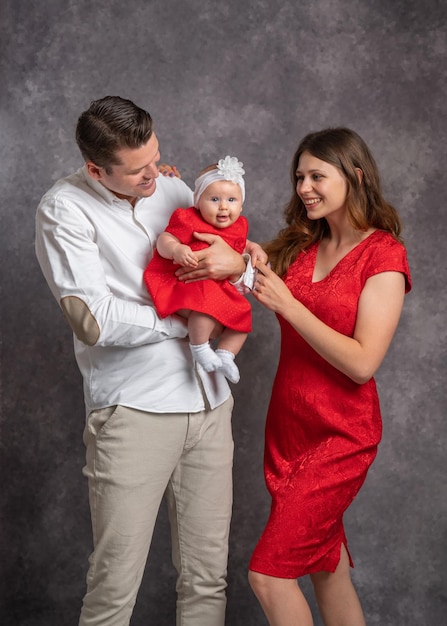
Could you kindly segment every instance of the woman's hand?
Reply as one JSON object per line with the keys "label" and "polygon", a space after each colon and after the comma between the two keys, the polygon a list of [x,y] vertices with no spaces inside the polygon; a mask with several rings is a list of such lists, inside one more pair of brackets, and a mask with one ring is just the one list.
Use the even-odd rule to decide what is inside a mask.
{"label": "woman's hand", "polygon": [[209,279],[214,280],[223,280],[228,279],[233,282],[237,281],[240,276],[245,272],[245,263],[243,257],[227,244],[220,236],[216,235],[195,232],[194,237],[199,240],[208,243],[209,247],[196,251],[195,253],[198,264],[195,269],[191,269],[184,267],[178,269],[175,273],[179,280],[186,282]]}
{"label": "woman's hand", "polygon": [[262,304],[276,313],[282,314],[297,302],[281,278],[274,273],[265,263],[258,261],[256,265],[257,274],[252,292],[253,296]]}

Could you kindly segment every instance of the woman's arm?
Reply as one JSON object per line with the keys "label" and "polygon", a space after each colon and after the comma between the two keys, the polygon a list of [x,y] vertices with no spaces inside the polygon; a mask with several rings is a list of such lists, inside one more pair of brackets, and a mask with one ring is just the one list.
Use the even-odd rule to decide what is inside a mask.
{"label": "woman's arm", "polygon": [[283,281],[263,263],[257,263],[258,274],[253,293],[256,299],[269,309],[279,314],[294,327],[303,338],[316,352],[337,369],[359,384],[367,382],[375,373],[383,361],[396,329],[402,311],[405,289],[405,280],[403,274],[392,271],[380,273],[368,279],[360,296],[355,330],[352,338],[336,331],[317,318],[302,303],[295,299]]}

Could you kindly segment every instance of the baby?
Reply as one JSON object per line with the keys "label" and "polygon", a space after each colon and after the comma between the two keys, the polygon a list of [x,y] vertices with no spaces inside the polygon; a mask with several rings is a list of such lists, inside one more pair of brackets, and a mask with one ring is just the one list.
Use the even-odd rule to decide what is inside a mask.
{"label": "baby", "polygon": [[[174,313],[187,317],[190,346],[193,357],[206,371],[221,371],[233,384],[240,380],[239,371],[234,361],[251,330],[251,307],[245,297],[227,280],[203,280],[187,283],[181,281],[175,276],[176,264],[193,268],[198,264],[198,251],[207,247],[207,243],[194,239],[193,232],[217,234],[239,253],[244,253],[248,230],[248,222],[241,214],[245,193],[243,164],[234,157],[228,156],[202,170],[195,182],[194,206],[189,208],[178,208],[172,215],[166,230],[157,239],[157,249],[144,274],[144,280],[158,313],[162,318]],[[215,352],[212,348],[209,341],[217,322],[224,326]]]}

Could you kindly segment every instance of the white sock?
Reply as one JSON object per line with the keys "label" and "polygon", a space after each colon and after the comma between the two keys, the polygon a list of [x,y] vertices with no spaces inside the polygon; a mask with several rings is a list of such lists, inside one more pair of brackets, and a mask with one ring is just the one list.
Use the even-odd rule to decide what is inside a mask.
{"label": "white sock", "polygon": [[212,349],[209,342],[204,343],[196,345],[190,344],[190,349],[193,356],[194,360],[201,364],[204,369],[208,372],[215,371],[221,367],[222,365],[221,359],[217,356],[216,352]]}
{"label": "white sock", "polygon": [[234,361],[235,356],[232,352],[225,350],[221,349],[217,349],[216,353],[219,357],[222,363],[221,367],[218,367],[219,371],[223,372],[226,377],[230,382],[234,383],[238,383],[240,379],[240,375],[239,370],[237,366]]}

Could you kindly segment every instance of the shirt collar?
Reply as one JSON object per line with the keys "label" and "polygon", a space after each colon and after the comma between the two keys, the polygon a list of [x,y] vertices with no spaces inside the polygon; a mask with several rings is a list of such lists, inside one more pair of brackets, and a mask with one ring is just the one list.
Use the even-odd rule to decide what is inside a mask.
{"label": "shirt collar", "polygon": [[115,193],[108,189],[101,183],[93,178],[89,175],[85,164],[81,169],[83,175],[85,179],[86,184],[90,187],[102,198],[109,204],[121,204],[125,203],[127,207],[131,205],[127,200],[119,198]]}

